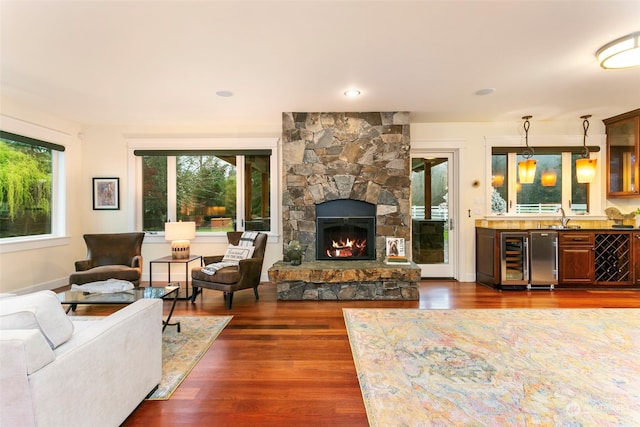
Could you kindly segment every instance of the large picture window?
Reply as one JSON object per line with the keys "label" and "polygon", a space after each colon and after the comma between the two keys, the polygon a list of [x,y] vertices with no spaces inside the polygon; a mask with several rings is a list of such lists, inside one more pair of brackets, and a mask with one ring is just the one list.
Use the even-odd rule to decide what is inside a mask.
{"label": "large picture window", "polygon": [[134,153],[141,163],[141,183],[142,189],[141,208],[142,229],[147,232],[162,232],[166,221],[195,221],[198,235],[213,234],[236,230],[272,231],[272,199],[276,193],[271,177],[272,149],[256,149],[252,150],[135,150]]}
{"label": "large picture window", "polygon": [[582,184],[577,182],[575,167],[575,161],[580,158],[581,154],[559,148],[547,148],[536,151],[535,159],[537,163],[535,177],[533,183],[527,184],[520,183],[518,179],[518,164],[523,160],[523,156],[516,151],[505,147],[493,147],[491,159],[491,214],[555,214],[561,207],[575,214],[581,214],[590,212],[589,197],[589,184]]}
{"label": "large picture window", "polygon": [[63,146],[7,132],[0,131],[0,239],[31,236],[52,235],[54,208],[54,189],[58,182],[55,172],[58,157],[64,150]]}

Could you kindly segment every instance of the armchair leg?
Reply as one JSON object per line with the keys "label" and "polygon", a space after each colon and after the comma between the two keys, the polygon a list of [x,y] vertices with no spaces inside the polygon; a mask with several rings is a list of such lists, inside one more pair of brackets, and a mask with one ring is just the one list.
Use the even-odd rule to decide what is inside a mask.
{"label": "armchair leg", "polygon": [[257,300],[259,300],[258,288],[257,286],[253,288],[256,301]]}
{"label": "armchair leg", "polygon": [[230,292],[226,294],[227,309],[231,309],[232,305],[233,297],[233,292]]}
{"label": "armchair leg", "polygon": [[198,294],[198,287],[192,286],[192,291],[191,302],[194,303],[195,303],[196,298]]}

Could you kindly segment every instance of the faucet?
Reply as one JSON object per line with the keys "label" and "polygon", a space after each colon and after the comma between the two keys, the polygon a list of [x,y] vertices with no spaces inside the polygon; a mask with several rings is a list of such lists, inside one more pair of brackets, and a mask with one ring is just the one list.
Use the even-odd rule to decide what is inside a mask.
{"label": "faucet", "polygon": [[562,227],[567,227],[567,225],[570,220],[570,218],[567,218],[564,209],[561,207],[559,207],[557,211],[558,212],[560,212],[562,216],[560,219],[560,220]]}

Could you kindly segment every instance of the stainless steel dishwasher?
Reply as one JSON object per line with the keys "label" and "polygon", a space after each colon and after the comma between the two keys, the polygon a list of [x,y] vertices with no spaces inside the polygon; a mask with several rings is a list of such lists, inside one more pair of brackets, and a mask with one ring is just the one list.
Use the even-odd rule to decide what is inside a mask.
{"label": "stainless steel dishwasher", "polygon": [[530,231],[530,246],[529,250],[530,254],[530,263],[529,267],[530,275],[530,280],[527,289],[536,288],[548,288],[553,291],[554,286],[558,284],[558,233],[554,231]]}

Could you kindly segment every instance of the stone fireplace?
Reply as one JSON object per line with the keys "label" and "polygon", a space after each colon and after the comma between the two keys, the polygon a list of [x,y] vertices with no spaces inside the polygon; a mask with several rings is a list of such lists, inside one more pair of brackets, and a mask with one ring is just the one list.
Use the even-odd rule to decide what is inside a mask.
{"label": "stone fireplace", "polygon": [[409,112],[385,112],[381,113],[283,113],[283,132],[282,136],[284,169],[283,210],[283,245],[287,245],[291,240],[297,240],[308,246],[304,261],[316,260],[316,206],[328,201],[347,199],[366,202],[375,206],[375,253],[378,260],[383,261],[386,236],[403,237],[409,246],[411,217],[410,204],[410,155]]}
{"label": "stone fireplace", "polygon": [[[282,135],[284,171],[282,208],[283,216],[283,247],[295,239],[307,247],[302,264],[295,267],[286,262],[278,262],[269,269],[269,278],[277,284],[278,299],[418,299],[418,284],[421,269],[414,265],[385,265],[385,237],[402,237],[410,248],[410,130],[408,112],[336,113],[283,113],[283,131]],[[344,215],[344,206],[351,207],[357,205],[364,210]],[[366,250],[351,249],[355,243],[361,247],[366,242]],[[331,242],[328,248],[326,241],[328,237]]]}

